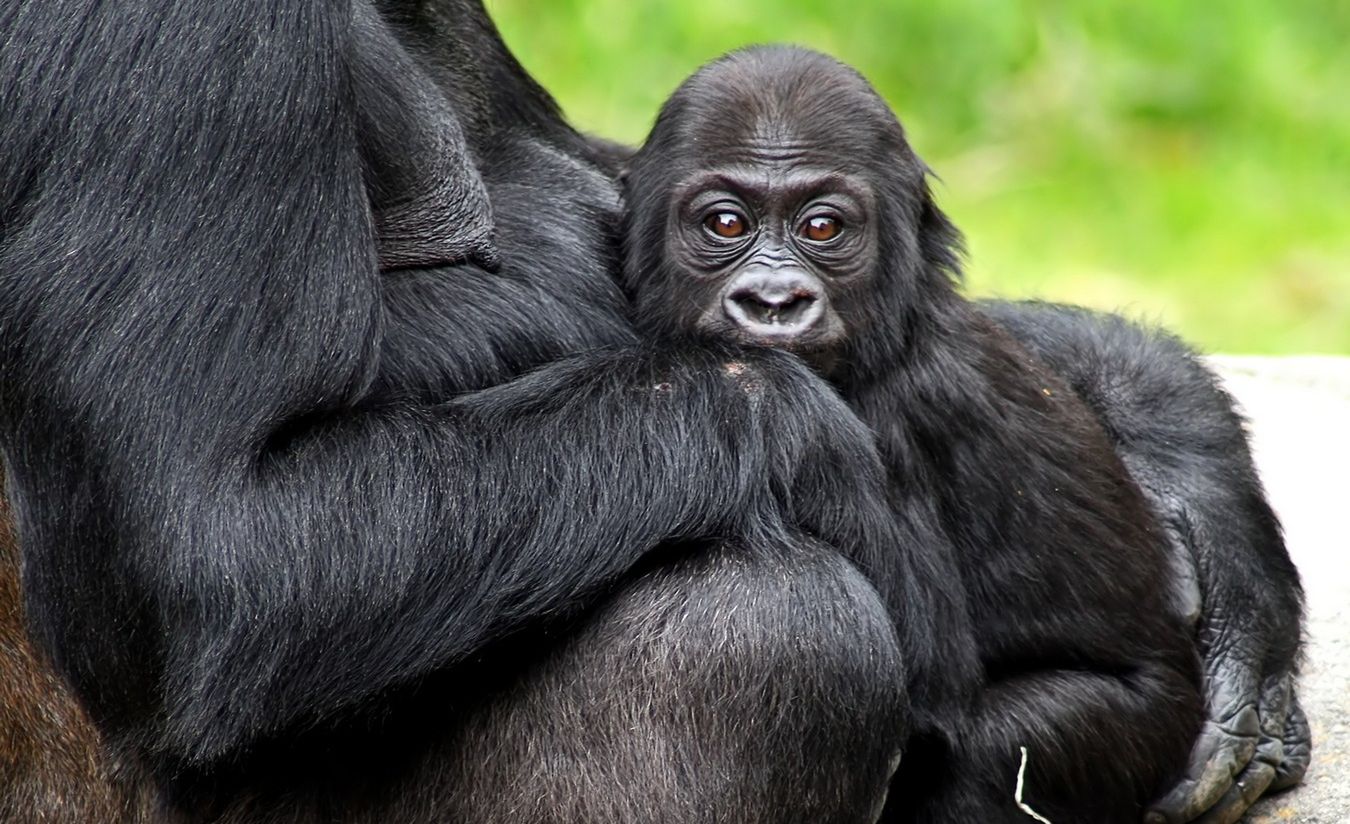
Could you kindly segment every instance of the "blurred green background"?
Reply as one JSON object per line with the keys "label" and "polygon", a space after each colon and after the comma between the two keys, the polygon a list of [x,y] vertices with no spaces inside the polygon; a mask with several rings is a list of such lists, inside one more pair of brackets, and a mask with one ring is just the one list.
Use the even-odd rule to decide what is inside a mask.
{"label": "blurred green background", "polygon": [[862,70],[901,116],[914,146],[940,175],[939,198],[969,239],[968,291],[978,295],[1037,296],[1117,309],[1173,327],[1207,351],[1263,353],[1350,353],[1350,3],[1345,0],[1229,0],[1219,3],[1131,0],[1004,2],[997,0],[862,0],[856,3],[809,0],[486,0],[509,45],[581,129],[627,142],[641,142],[663,98],[693,69],[728,49],[754,42],[796,42],[828,51]]}

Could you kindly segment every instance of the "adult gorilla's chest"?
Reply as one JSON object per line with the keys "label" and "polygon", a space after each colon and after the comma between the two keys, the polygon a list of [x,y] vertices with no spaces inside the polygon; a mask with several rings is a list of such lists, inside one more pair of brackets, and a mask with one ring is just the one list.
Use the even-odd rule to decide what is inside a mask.
{"label": "adult gorilla's chest", "polygon": [[625,302],[616,285],[618,200],[610,181],[593,168],[532,142],[498,163],[512,167],[511,182],[488,182],[502,264],[498,272],[488,272],[472,264],[432,269],[413,269],[387,273],[383,279],[384,324],[375,397],[385,399],[411,396],[434,402],[467,391],[500,384],[543,364],[598,346],[632,342],[635,338],[625,315]]}

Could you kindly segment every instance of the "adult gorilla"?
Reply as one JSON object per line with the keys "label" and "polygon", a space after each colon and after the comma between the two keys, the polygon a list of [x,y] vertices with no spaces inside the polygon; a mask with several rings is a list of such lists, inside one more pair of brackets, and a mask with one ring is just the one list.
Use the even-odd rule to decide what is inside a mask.
{"label": "adult gorilla", "polygon": [[[795,361],[768,353],[650,349],[635,345],[611,281],[615,193],[592,154],[507,53],[478,3],[222,2],[43,0],[0,10],[0,444],[23,549],[24,592],[35,637],[71,684],[102,738],[58,695],[22,638],[0,637],[26,654],[3,659],[31,681],[6,701],[8,764],[29,770],[1,790],[14,820],[279,821],[867,821],[877,808],[904,732],[904,686],[931,702],[970,667],[960,607],[923,535],[893,534],[869,437],[833,395]],[[24,759],[33,739],[63,742],[61,758]]]}
{"label": "adult gorilla", "polygon": [[956,597],[915,582],[946,580],[925,536],[896,534],[887,513],[871,436],[806,368],[789,357],[724,349],[665,351],[636,344],[611,275],[617,196],[584,144],[507,53],[479,5],[249,0],[205,3],[67,0],[10,4],[0,19],[0,143],[1,444],[19,538],[29,623],[106,740],[104,809],[75,811],[66,775],[50,776],[46,801],[17,812],[36,818],[64,803],[68,818],[188,821],[869,821],[880,804],[905,735],[905,686],[955,698],[957,689],[917,679],[959,672],[965,648]]}

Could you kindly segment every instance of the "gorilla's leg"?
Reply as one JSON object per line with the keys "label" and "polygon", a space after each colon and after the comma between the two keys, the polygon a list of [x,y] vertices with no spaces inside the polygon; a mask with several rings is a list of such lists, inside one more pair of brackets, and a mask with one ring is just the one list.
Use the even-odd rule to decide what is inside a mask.
{"label": "gorilla's leg", "polygon": [[70,689],[28,635],[19,584],[19,552],[4,491],[4,477],[0,474],[0,821],[9,824],[85,824],[94,820],[133,824],[145,820],[148,794],[106,748],[101,737]]}
{"label": "gorilla's leg", "polygon": [[[905,672],[889,615],[870,583],[833,549],[802,539],[769,548],[728,545],[647,572],[629,583],[544,659],[530,665],[509,687],[470,707],[451,701],[438,716],[424,700],[419,725],[434,739],[454,731],[413,767],[398,756],[398,745],[372,744],[365,767],[352,761],[353,745],[338,738],[331,752],[285,746],[267,756],[276,783],[253,793],[228,791],[197,804],[190,795],[158,804],[156,790],[140,775],[124,771],[44,659],[17,668],[0,655],[0,672],[43,679],[42,684],[1,683],[0,773],[0,821],[61,823],[99,820],[163,824],[210,819],[225,824],[306,824],[335,821],[366,824],[391,820],[467,824],[597,824],[729,822],[740,824],[869,824],[878,816],[907,731]],[[12,545],[0,539],[0,595],[18,596]],[[19,624],[14,624],[21,650],[29,647]],[[0,621],[0,654],[5,651],[6,624]]]}
{"label": "gorilla's leg", "polygon": [[879,813],[905,730],[903,670],[887,613],[873,589],[854,568],[825,546],[793,541],[797,545],[772,550],[731,545],[649,572],[629,585],[570,640],[476,716],[440,763],[451,765],[458,790],[453,820],[475,824],[573,824],[691,824],[695,822],[784,823],[873,822]]}
{"label": "gorilla's leg", "polygon": [[1301,587],[1285,547],[1277,518],[1267,502],[1231,398],[1193,352],[1171,335],[1141,327],[1117,316],[1052,304],[987,302],[981,307],[1070,383],[1110,433],[1120,456],[1151,502],[1173,545],[1177,567],[1177,608],[1195,617],[1199,647],[1205,662],[1209,718],[1182,781],[1156,804],[1149,821],[1187,822],[1209,812],[1206,821],[1235,821],[1264,791],[1297,785],[1308,767],[1311,745],[1307,721],[1298,705],[1294,684],[1301,631]]}

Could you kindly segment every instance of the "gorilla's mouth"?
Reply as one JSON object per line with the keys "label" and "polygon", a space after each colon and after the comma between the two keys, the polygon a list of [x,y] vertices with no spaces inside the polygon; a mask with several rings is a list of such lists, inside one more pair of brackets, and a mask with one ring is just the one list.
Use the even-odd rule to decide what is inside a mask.
{"label": "gorilla's mouth", "polygon": [[[826,311],[818,322],[804,324],[780,311],[781,324],[770,320],[752,325],[740,324],[723,313],[708,313],[697,322],[696,326],[700,333],[736,344],[779,349],[796,354],[819,371],[824,367],[836,361],[845,338],[843,325]],[[800,313],[808,308],[804,306],[792,311]]]}

